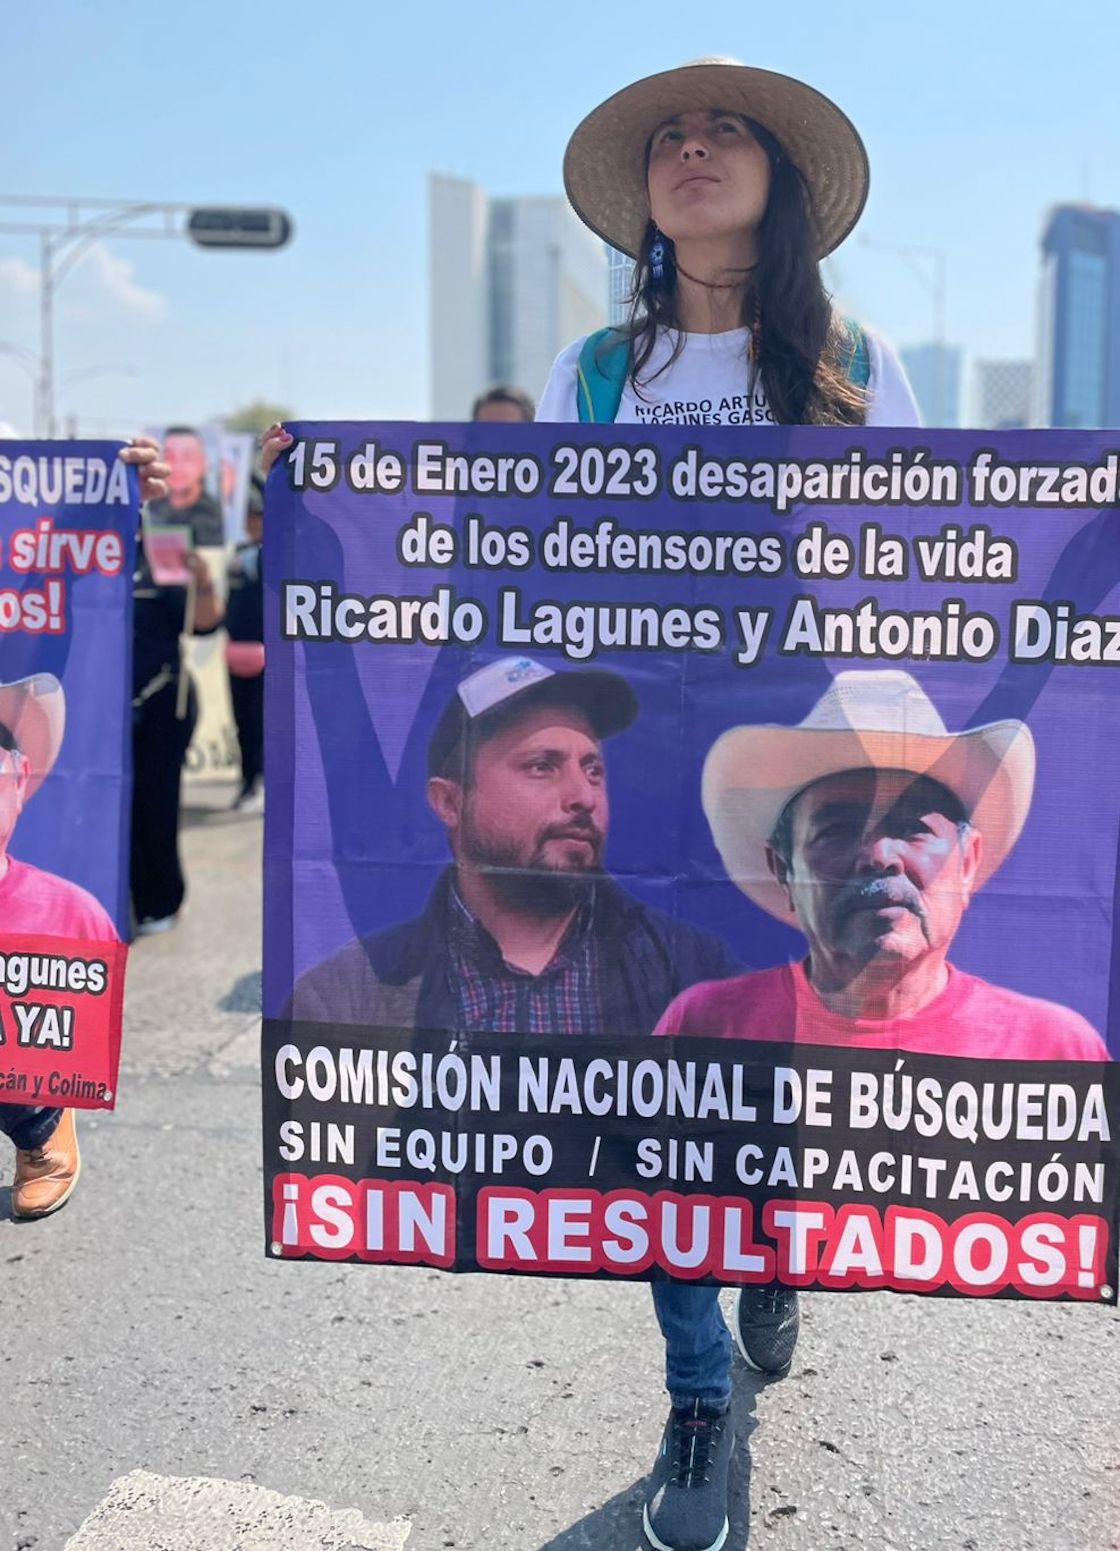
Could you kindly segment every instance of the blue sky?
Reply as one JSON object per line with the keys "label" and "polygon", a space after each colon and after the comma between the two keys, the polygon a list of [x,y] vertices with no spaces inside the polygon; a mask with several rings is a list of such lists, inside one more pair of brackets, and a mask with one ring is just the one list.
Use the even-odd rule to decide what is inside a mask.
{"label": "blue sky", "polygon": [[[496,194],[558,192],[565,139],[585,112],[628,80],[713,52],[800,76],[835,98],[861,129],[870,149],[873,193],[859,230],[833,259],[829,277],[849,308],[903,346],[931,335],[931,295],[905,262],[859,240],[944,249],[948,270],[948,335],[976,356],[1031,353],[1040,225],[1049,204],[1076,199],[1120,207],[1120,126],[1115,89],[1120,9],[1097,0],[1034,3],[801,0],[797,5],[604,4],[570,0],[556,9],[522,3],[404,5],[193,0],[174,9],[120,0],[46,0],[5,7],[0,193],[283,204],[298,227],[289,250],[267,255],[203,253],[184,242],[113,241],[74,270],[58,297],[58,376],[85,371],[59,397],[89,431],[221,414],[258,395],[284,400],[306,417],[423,417],[427,411],[426,173],[432,169],[473,178]],[[0,343],[39,348],[34,240],[0,233]],[[0,416],[30,429],[30,381],[0,353]]]}

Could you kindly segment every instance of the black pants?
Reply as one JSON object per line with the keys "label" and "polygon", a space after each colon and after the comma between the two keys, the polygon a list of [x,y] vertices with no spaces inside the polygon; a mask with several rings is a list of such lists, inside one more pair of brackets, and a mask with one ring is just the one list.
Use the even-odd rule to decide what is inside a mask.
{"label": "black pants", "polygon": [[263,728],[264,672],[252,677],[229,676],[230,695],[240,749],[243,788],[248,791],[260,780],[263,770]]}
{"label": "black pants", "polygon": [[173,680],[133,711],[133,781],[131,823],[131,892],[136,920],[159,919],[175,914],[182,904],[185,888],[178,846],[179,807],[182,766],[197,718],[197,701],[192,684],[188,700],[187,715],[181,720],[175,716],[178,688]]}

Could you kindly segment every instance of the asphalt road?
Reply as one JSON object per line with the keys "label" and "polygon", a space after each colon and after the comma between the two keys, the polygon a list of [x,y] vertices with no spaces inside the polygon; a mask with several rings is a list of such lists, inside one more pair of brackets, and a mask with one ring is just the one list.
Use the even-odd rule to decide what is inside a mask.
{"label": "asphalt road", "polygon": [[[263,1253],[255,1002],[259,964],[259,820],[218,811],[231,792],[195,788],[185,836],[191,885],[190,911],[176,932],[137,943],[131,958],[120,1108],[80,1123],[85,1171],[72,1203],[54,1218],[29,1226],[0,1221],[0,1551],[58,1551],[130,1471],[254,1484],[380,1522],[410,1520],[409,1551],[632,1551],[639,1544],[642,1485],[663,1425],[659,1340],[644,1288],[267,1261]],[[973,1303],[863,1294],[810,1296],[793,1375],[762,1389],[737,1372],[736,1422],[751,1448],[738,1451],[731,1550],[781,1551],[1116,1551],[1120,1546],[1120,1318],[1108,1308]],[[154,1537],[138,1525],[121,1550],[192,1551],[206,1539]],[[336,1546],[339,1540],[295,1532],[251,1545]],[[0,1151],[0,1219],[7,1217],[11,1151]]]}

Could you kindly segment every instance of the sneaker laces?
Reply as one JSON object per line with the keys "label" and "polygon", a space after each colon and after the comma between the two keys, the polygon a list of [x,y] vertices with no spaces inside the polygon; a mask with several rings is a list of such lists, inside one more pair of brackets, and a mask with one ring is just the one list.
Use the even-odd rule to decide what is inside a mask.
{"label": "sneaker laces", "polygon": [[752,1313],[776,1316],[783,1309],[790,1296],[792,1290],[780,1284],[775,1284],[760,1288],[750,1289],[749,1300],[753,1306]]}
{"label": "sneaker laces", "polygon": [[712,1410],[701,1410],[699,1403],[690,1411],[673,1411],[671,1474],[676,1485],[685,1489],[708,1483],[715,1448],[726,1424],[726,1415]]}

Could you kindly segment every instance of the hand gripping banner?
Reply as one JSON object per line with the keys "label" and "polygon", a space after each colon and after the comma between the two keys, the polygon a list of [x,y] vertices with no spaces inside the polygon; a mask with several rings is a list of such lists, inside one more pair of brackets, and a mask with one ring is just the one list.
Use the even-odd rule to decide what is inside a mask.
{"label": "hand gripping banner", "polygon": [[112,1108],[116,1097],[126,953],[132,573],[139,514],[137,475],[118,460],[119,442],[0,442],[0,1103],[10,1106]]}
{"label": "hand gripping banner", "polygon": [[1120,451],[1113,436],[780,429],[305,424],[268,481],[268,787],[263,1058],[266,1246],[272,1256],[575,1275],[1116,1302],[1120,1013],[1116,926],[1120,827]]}

